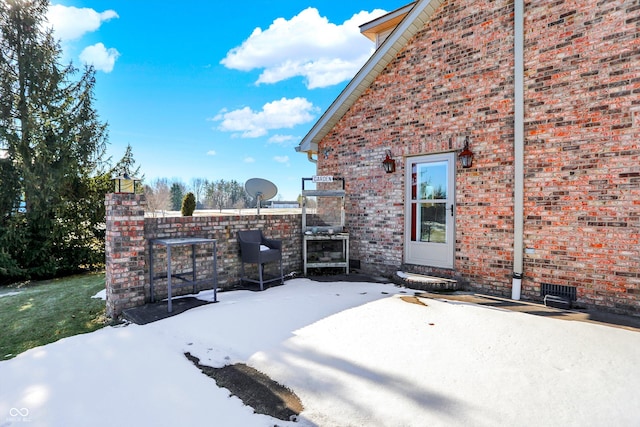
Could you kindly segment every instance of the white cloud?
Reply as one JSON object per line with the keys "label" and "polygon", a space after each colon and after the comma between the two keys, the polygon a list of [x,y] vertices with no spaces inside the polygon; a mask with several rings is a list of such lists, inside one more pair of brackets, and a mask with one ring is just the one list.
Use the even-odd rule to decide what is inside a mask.
{"label": "white cloud", "polygon": [[243,161],[246,163],[255,163],[255,159],[252,157],[246,157]]}
{"label": "white cloud", "polygon": [[81,62],[85,64],[92,65],[98,70],[108,73],[112,71],[116,60],[120,54],[115,48],[106,48],[103,43],[99,43],[87,47],[81,52],[80,57]]}
{"label": "white cloud", "polygon": [[268,139],[268,143],[278,144],[286,146],[293,145],[300,140],[300,139],[301,138],[290,135],[284,135],[276,134],[278,135],[274,135]]}
{"label": "white cloud", "polygon": [[85,33],[96,31],[103,22],[119,17],[115,11],[109,10],[102,12],[98,12],[89,8],[78,8],[70,6],[65,6],[56,4],[50,6],[47,13],[47,17],[55,32],[55,36],[63,41],[69,41],[81,38]]}
{"label": "white cloud", "polygon": [[276,156],[273,158],[276,162],[289,165],[289,157],[285,155],[286,156]]}
{"label": "white cloud", "polygon": [[268,103],[263,106],[261,111],[255,111],[248,107],[231,111],[224,110],[211,120],[220,122],[218,129],[222,131],[231,132],[235,132],[235,136],[240,136],[244,138],[256,138],[266,135],[268,131],[273,129],[292,128],[297,125],[307,123],[314,119],[314,115],[318,110],[313,104],[304,98],[298,97],[291,99],[284,98]]}
{"label": "white cloud", "polygon": [[215,150],[210,150],[205,154],[209,156],[213,156],[217,155],[217,152]]}
{"label": "white cloud", "polygon": [[325,17],[321,17],[317,9],[309,7],[289,20],[278,18],[264,31],[257,27],[241,45],[230,50],[221,62],[226,68],[248,71],[255,69],[264,69],[256,83],[274,83],[294,77],[301,76],[305,78],[306,86],[310,89],[334,85],[353,77],[374,51],[373,43],[360,34],[359,25],[383,15],[385,11],[378,9],[371,12],[362,11],[340,25],[333,24]]}

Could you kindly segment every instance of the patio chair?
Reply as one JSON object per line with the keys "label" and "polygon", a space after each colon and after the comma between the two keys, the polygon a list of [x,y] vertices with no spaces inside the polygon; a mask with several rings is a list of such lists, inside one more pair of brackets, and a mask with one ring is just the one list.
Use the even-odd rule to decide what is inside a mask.
{"label": "patio chair", "polygon": [[[240,282],[245,282],[258,283],[261,291],[264,290],[264,284],[279,280],[282,285],[284,283],[284,279],[282,261],[282,244],[281,240],[266,239],[261,230],[248,230],[244,231],[238,231],[238,240],[240,248],[241,270]],[[279,276],[265,280],[264,273],[264,265],[273,262],[279,262]],[[258,279],[251,279],[246,277],[244,267],[245,263],[250,264],[257,264],[258,268]]]}

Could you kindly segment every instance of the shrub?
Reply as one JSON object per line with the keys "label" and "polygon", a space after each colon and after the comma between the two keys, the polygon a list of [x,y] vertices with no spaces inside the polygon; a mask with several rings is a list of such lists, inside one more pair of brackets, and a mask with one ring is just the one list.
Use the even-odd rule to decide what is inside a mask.
{"label": "shrub", "polygon": [[182,201],[182,205],[181,210],[182,216],[192,216],[193,213],[196,207],[196,202],[194,194],[192,192],[188,192],[184,197]]}

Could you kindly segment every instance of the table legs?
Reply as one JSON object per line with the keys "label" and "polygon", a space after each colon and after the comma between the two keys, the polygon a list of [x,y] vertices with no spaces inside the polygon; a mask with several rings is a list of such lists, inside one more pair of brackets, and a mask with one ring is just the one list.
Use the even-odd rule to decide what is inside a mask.
{"label": "table legs", "polygon": [[172,312],[172,283],[171,260],[171,247],[169,244],[167,247],[167,275],[168,297],[168,313]]}

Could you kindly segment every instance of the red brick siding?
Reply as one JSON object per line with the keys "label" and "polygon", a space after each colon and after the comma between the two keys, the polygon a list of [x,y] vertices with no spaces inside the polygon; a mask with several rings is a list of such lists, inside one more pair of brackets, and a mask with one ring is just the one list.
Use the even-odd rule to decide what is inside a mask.
{"label": "red brick siding", "polygon": [[[498,282],[507,283],[511,275],[512,243],[512,158],[513,111],[512,56],[512,7],[509,1],[485,2],[448,2],[438,11],[429,25],[421,31],[383,72],[322,143],[320,150],[330,146],[334,150],[327,160],[320,156],[319,173],[337,173],[346,176],[348,199],[348,226],[353,235],[351,256],[368,269],[390,273],[403,265],[404,195],[404,157],[462,149],[461,137],[469,135],[476,158],[473,169],[457,171],[456,271],[436,271],[442,274],[458,274],[480,286],[496,288]],[[385,148],[390,148],[399,163],[396,174],[384,174],[382,163]],[[428,272],[434,269],[415,267],[408,268]],[[501,182],[501,186],[491,186],[490,182]],[[492,222],[491,214],[501,220]]]}
{"label": "red brick siding", "polygon": [[105,199],[106,219],[105,253],[106,297],[106,312],[107,316],[114,318],[119,316],[124,309],[143,304],[145,300],[144,293],[145,278],[144,271],[145,244],[144,235],[144,209],[145,201],[144,196],[133,194],[107,194]]}
{"label": "red brick siding", "polygon": [[[513,256],[513,2],[508,0],[486,1],[446,1],[433,18],[392,61],[329,134],[319,143],[318,173],[345,176],[347,189],[347,226],[351,232],[351,258],[360,260],[365,270],[391,274],[397,267],[455,276],[479,289],[510,296]],[[600,1],[525,2],[525,245],[536,252],[525,255],[524,297],[538,298],[540,283],[577,285],[579,301],[625,312],[639,311],[639,169],[638,134],[640,112],[639,1]],[[404,156],[460,150],[465,135],[469,135],[475,156],[473,168],[456,170],[456,254],[454,271],[403,265],[404,198]],[[388,175],[382,170],[385,149],[391,149],[398,162],[397,173]],[[328,159],[321,154],[330,148]]]}
{"label": "red brick siding", "polygon": [[640,1],[587,1],[541,2],[531,1],[526,6],[527,47],[525,53],[526,80],[525,129],[526,134],[525,245],[536,251],[526,257],[525,294],[536,295],[542,283],[577,286],[579,300],[619,311],[639,313],[640,253],[639,227],[640,223],[640,142],[639,123],[633,123],[633,112],[640,107]]}

